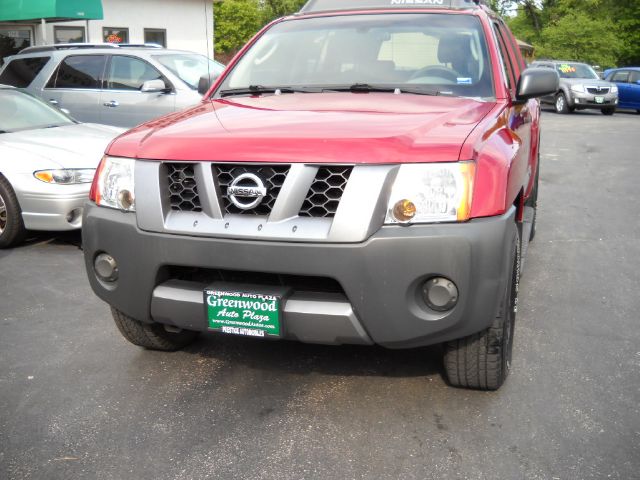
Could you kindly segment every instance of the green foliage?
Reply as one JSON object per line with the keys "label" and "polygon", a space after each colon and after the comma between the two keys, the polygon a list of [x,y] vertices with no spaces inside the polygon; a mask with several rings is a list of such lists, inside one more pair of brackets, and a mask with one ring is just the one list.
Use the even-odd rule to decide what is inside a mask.
{"label": "green foliage", "polygon": [[502,6],[502,13],[516,10],[517,14],[507,19],[509,26],[517,37],[530,43],[536,47],[536,57],[543,57],[582,61],[607,67],[622,65],[640,64],[640,0],[492,0]]}
{"label": "green foliage", "polygon": [[563,16],[553,23],[544,28],[541,33],[541,41],[538,56],[552,58],[572,60],[579,60],[591,64],[610,66],[617,64],[618,56],[622,49],[622,43],[617,37],[614,24],[608,19],[596,20],[581,12],[577,12],[572,15]]}
{"label": "green foliage", "polygon": [[261,28],[263,21],[262,14],[258,0],[224,0],[226,1],[214,3],[215,37],[215,50],[216,54],[223,54],[233,52],[238,50]]}
{"label": "green foliage", "polygon": [[228,57],[237,51],[266,24],[275,19],[298,11],[307,0],[219,0],[214,2],[215,32],[215,53],[224,57]]}

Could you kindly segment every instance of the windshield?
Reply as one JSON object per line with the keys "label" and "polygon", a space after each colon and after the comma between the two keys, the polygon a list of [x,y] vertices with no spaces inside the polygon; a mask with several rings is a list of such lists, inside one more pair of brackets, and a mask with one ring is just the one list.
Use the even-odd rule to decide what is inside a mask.
{"label": "windshield", "polygon": [[180,79],[189,87],[194,90],[197,90],[199,81],[201,77],[208,75],[213,79],[221,74],[225,67],[219,63],[209,59],[203,55],[191,54],[167,54],[163,55],[153,55],[153,58],[169,70]]}
{"label": "windshield", "polygon": [[436,14],[401,14],[358,15],[321,17],[285,21],[270,28],[242,58],[225,80],[219,90],[240,89],[252,86],[301,88],[306,87],[327,88],[360,84],[395,87],[412,91],[421,90],[443,94],[476,97],[493,97],[494,93],[489,57],[480,20],[470,15]]}
{"label": "windshield", "polygon": [[585,64],[577,63],[564,63],[560,64],[556,64],[556,68],[561,78],[570,78],[593,79],[599,79],[599,77],[595,71],[589,66]]}
{"label": "windshield", "polygon": [[0,89],[0,132],[12,132],[33,129],[55,127],[73,124],[74,121],[61,112],[43,102],[29,95],[13,89]]}

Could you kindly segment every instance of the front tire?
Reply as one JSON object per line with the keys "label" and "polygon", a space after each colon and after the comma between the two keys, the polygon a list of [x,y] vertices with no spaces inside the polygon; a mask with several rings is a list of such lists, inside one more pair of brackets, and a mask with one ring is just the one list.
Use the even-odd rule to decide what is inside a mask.
{"label": "front tire", "polygon": [[570,110],[565,95],[561,92],[556,96],[555,101],[555,109],[556,113],[561,114],[566,114],[570,113]]}
{"label": "front tire", "polygon": [[112,307],[112,315],[115,323],[119,330],[126,340],[133,344],[150,350],[169,351],[174,351],[182,349],[192,343],[199,336],[198,332],[183,330],[176,333],[167,331],[162,324],[154,323],[148,324],[134,319]]}
{"label": "front tire", "polygon": [[9,248],[21,242],[26,235],[26,230],[23,222],[21,209],[14,191],[7,179],[0,174],[0,249]]}
{"label": "front tire", "polygon": [[615,114],[616,108],[614,107],[606,107],[608,108],[603,108],[601,111],[603,115],[610,116]]}
{"label": "front tire", "polygon": [[497,390],[504,382],[510,370],[513,346],[513,336],[517,306],[520,269],[520,240],[516,231],[511,248],[509,277],[498,314],[488,329],[461,339],[445,343],[444,365],[447,377],[451,386],[482,390]]}

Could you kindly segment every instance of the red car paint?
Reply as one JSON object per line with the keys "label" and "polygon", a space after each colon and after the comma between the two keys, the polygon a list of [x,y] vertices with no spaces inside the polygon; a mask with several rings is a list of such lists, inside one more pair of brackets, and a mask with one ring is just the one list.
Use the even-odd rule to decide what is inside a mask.
{"label": "red car paint", "polygon": [[[448,14],[478,15],[484,28],[491,60],[496,98],[494,103],[465,98],[378,93],[334,93],[239,97],[231,99],[209,99],[221,84],[237,62],[262,34],[281,19],[266,27],[237,54],[199,106],[139,126],[114,141],[108,151],[108,155],[153,160],[309,163],[367,163],[372,164],[446,162],[473,160],[477,163],[471,217],[475,218],[502,214],[517,201],[520,206],[531,193],[536,173],[539,137],[539,107],[537,99],[522,103],[514,102],[517,80],[525,65],[512,35],[501,20],[485,9],[462,12],[442,11]],[[506,76],[499,53],[500,41],[494,29],[499,29],[506,61]],[[343,15],[368,13],[361,11],[339,13]],[[425,11],[418,8],[407,12]],[[296,21],[294,16],[285,20]]]}

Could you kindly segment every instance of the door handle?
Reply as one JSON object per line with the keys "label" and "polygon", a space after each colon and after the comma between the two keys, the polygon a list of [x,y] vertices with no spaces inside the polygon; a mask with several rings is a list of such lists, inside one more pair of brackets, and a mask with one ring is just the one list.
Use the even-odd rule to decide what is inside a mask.
{"label": "door handle", "polygon": [[112,100],[113,101],[105,102],[103,105],[106,107],[114,108],[119,106],[119,102]]}
{"label": "door handle", "polygon": [[59,102],[58,101],[54,99],[51,99],[50,98],[49,103],[55,106],[58,106],[59,104]]}

